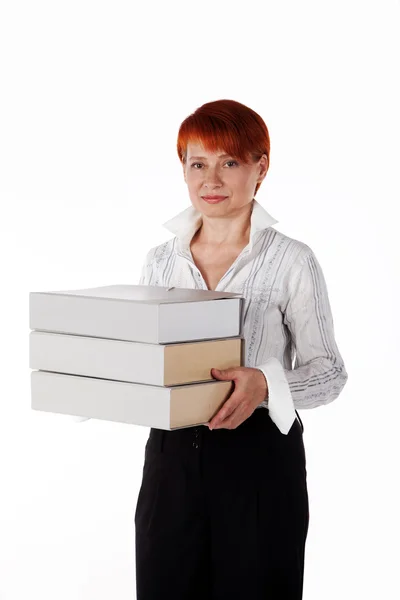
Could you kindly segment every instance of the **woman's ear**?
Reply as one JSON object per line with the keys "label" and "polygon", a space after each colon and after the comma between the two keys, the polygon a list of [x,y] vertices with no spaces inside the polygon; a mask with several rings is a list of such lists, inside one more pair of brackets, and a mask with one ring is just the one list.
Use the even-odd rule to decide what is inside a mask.
{"label": "woman's ear", "polygon": [[259,180],[261,181],[264,179],[268,171],[269,167],[269,162],[268,158],[266,154],[264,154],[260,160],[260,171],[259,171],[261,179]]}

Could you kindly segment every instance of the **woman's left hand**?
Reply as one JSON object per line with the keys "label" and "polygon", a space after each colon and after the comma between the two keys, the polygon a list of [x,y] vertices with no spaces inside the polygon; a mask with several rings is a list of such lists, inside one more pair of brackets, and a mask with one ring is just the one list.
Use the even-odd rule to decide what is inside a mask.
{"label": "woman's left hand", "polygon": [[266,380],[262,371],[256,368],[244,367],[236,367],[222,370],[212,369],[211,373],[214,378],[220,380],[230,380],[234,382],[235,386],[234,390],[216,415],[207,424],[210,430],[220,428],[235,429],[251,415],[259,404],[260,404],[266,399],[268,388]]}

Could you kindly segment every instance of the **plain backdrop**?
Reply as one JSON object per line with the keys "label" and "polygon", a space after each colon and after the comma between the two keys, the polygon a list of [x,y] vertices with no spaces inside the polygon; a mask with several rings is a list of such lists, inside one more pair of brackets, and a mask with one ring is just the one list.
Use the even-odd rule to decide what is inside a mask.
{"label": "plain backdrop", "polygon": [[327,282],[337,339],[349,376],[345,389],[332,404],[300,412],[305,428],[310,514],[304,585],[305,600],[399,599],[399,382],[399,181],[399,2],[383,0],[201,2],[55,1],[2,1],[0,11],[0,258],[1,262],[0,569],[0,600],[130,600],[135,597],[134,515],[149,428],[97,420],[75,423],[71,417],[30,410],[30,370],[28,364],[29,292],[137,283],[146,251],[173,236],[161,224],[191,204],[175,148],[179,124],[202,103],[223,98],[236,99],[257,111],[267,123],[271,139],[271,167],[256,198],[278,221],[274,228],[311,246],[320,262]]}

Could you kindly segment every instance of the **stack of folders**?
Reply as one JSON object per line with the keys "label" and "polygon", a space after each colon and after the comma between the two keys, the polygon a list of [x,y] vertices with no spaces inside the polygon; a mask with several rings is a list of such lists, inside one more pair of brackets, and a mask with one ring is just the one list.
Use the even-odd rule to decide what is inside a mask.
{"label": "stack of folders", "polygon": [[210,373],[212,368],[224,369],[243,365],[242,309],[244,299],[238,294],[194,289],[139,285],[111,285],[96,288],[49,292],[31,292],[29,298],[30,324],[29,365],[31,369],[31,406],[34,410],[128,423],[168,430],[172,430],[207,423],[219,410],[233,390],[233,382],[215,380]]}

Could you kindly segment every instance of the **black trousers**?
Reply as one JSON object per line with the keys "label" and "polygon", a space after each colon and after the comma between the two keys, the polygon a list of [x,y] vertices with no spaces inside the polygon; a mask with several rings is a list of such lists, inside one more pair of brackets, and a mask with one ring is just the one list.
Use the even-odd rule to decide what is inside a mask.
{"label": "black trousers", "polygon": [[287,435],[282,434],[270,418],[268,408],[259,408],[235,430],[219,429],[211,431],[205,425],[172,431],[151,429],[146,446],[142,482],[138,497],[135,515],[136,577],[137,600],[164,600],[171,597],[175,600],[298,600],[302,599],[305,546],[309,520],[309,511],[303,429],[300,418],[296,419]]}

